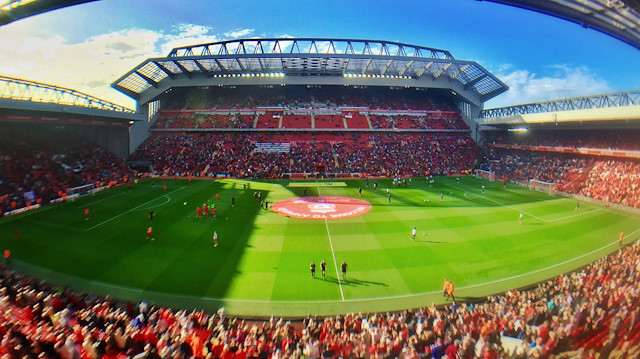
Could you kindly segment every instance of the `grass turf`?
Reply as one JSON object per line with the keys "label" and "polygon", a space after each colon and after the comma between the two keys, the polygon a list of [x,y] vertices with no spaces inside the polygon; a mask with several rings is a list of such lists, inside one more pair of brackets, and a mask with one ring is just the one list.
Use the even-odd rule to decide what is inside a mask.
{"label": "grass turf", "polygon": [[[79,289],[134,301],[145,300],[162,305],[213,310],[224,306],[229,313],[246,316],[296,316],[396,310],[445,302],[440,288],[445,277],[455,282],[457,299],[468,300],[527,285],[582,266],[616,249],[618,234],[624,230],[628,242],[639,236],[640,218],[634,214],[585,203],[576,211],[576,201],[516,187],[463,176],[458,183],[455,178],[437,178],[432,186],[423,178],[414,178],[408,187],[393,187],[390,180],[378,180],[378,191],[373,191],[373,179],[367,186],[364,180],[335,181],[331,186],[291,183],[287,181],[199,180],[166,180],[166,191],[161,181],[141,181],[130,189],[120,187],[60,204],[0,220],[0,247],[12,250],[11,266],[30,274]],[[363,199],[372,204],[372,210],[363,216],[337,220],[305,220],[285,217],[261,208],[253,195],[257,190],[270,202],[303,195],[343,196]],[[195,207],[204,203],[216,203],[217,218],[196,218]],[[347,278],[339,277],[339,265],[344,259],[349,265]],[[323,258],[327,263],[327,278],[322,279],[318,265]],[[315,280],[310,277],[309,264],[313,260],[318,266]],[[155,240],[146,240],[146,228],[152,225]],[[214,248],[212,238],[214,230],[219,234],[219,245]],[[416,241],[410,240],[411,227],[417,227]],[[391,189],[392,201],[388,201],[385,188]],[[517,222],[521,211],[525,217],[521,225]],[[84,208],[91,210],[87,220],[84,216]],[[235,208],[230,205],[232,195],[236,200]],[[20,238],[14,239],[15,230],[20,231]],[[358,187],[363,187],[362,197],[358,196]],[[147,217],[150,211],[154,212],[153,221]]]}

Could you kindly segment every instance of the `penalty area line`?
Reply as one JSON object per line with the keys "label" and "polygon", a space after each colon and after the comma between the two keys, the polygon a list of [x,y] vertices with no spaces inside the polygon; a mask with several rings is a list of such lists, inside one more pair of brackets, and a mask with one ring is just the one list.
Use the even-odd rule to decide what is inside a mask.
{"label": "penalty area line", "polygon": [[109,199],[125,194],[127,192],[122,192],[118,194],[117,194],[107,197],[91,202],[77,206],[75,207],[78,208],[87,207],[89,206],[103,201]]}
{"label": "penalty area line", "polygon": [[[601,208],[597,208],[589,211],[581,212],[580,213],[552,219],[545,219],[541,217],[537,216],[525,211],[489,198],[481,195],[466,191],[464,191],[464,197],[471,201],[471,199],[467,196],[470,194],[475,196],[497,204],[499,205],[527,215],[531,217],[539,220],[543,222],[548,223],[555,222],[568,219],[583,216],[595,212],[601,211]],[[463,189],[454,186],[448,185],[447,186],[463,191]]]}
{"label": "penalty area line", "polygon": [[85,231],[89,231],[94,229],[113,220],[122,216],[128,213],[138,209],[141,207],[145,206],[145,205],[158,199],[169,195],[182,189],[186,187],[184,186],[181,187],[164,195],[155,198],[137,206],[128,210],[108,219],[93,226],[85,230]]}
{"label": "penalty area line", "polygon": [[515,211],[520,212],[529,216],[537,219],[546,223],[549,223],[550,221],[532,214],[503,203],[493,200],[484,196],[469,192],[454,186],[448,185],[448,186],[459,190],[464,192],[463,196],[468,199],[471,200],[467,195],[468,194],[474,195],[475,196],[486,200],[497,204]]}

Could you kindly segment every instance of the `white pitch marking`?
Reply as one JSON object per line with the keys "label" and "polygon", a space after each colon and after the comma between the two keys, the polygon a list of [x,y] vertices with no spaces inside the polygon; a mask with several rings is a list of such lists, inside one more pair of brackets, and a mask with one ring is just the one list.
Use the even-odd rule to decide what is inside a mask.
{"label": "white pitch marking", "polygon": [[137,209],[149,203],[158,199],[159,198],[167,196],[172,193],[176,192],[186,187],[184,186],[173,191],[161,196],[155,198],[135,207],[129,210],[119,214],[113,217],[102,222],[91,227],[84,231],[89,231],[100,226],[113,220],[121,216]]}
{"label": "white pitch marking", "polygon": [[[471,194],[478,197],[482,198],[488,201],[490,201],[499,205],[527,215],[531,217],[535,218],[546,223],[548,223],[562,220],[577,217],[591,213],[596,212],[602,209],[595,209],[590,211],[582,212],[581,213],[572,215],[548,220],[511,206],[489,198],[484,196],[469,192],[465,191],[463,195],[466,199],[472,200],[466,194]],[[463,189],[454,186],[448,185],[453,188],[463,191]]]}
{"label": "white pitch marking", "polygon": [[[339,269],[338,271],[337,263],[330,233],[327,220],[326,218],[324,219],[331,250],[334,264],[334,267],[336,271],[336,275],[338,282],[342,301],[344,301],[345,300],[343,290],[341,283]],[[320,188],[321,187],[317,186],[318,191],[318,195],[320,195]]]}

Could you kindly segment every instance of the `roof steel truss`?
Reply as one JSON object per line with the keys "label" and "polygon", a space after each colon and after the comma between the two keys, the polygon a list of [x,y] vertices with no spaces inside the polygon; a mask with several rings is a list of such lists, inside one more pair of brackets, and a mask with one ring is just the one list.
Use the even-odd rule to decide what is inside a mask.
{"label": "roof steel truss", "polygon": [[406,80],[421,79],[428,74],[433,81],[445,75],[451,81],[459,82],[465,90],[475,92],[483,101],[506,90],[507,86],[475,62],[456,60],[448,51],[399,43],[367,40],[308,39],[248,39],[212,43],[176,48],[171,51],[167,57],[148,59],[112,84],[113,87],[136,99],[140,99],[145,91],[150,91],[165,81],[173,81],[185,75],[188,79],[201,78],[213,78],[226,75],[238,76],[280,73],[284,75],[308,75],[341,76],[349,74],[368,75],[376,77],[399,76]]}
{"label": "roof steel truss", "polygon": [[640,106],[640,89],[634,91],[622,92],[598,95],[594,96],[579,97],[566,99],[528,104],[484,110],[480,115],[481,118],[499,117],[541,113],[569,111],[576,110],[630,106]]}
{"label": "roof steel truss", "polygon": [[0,98],[12,100],[16,100],[56,104],[60,105],[84,107],[119,112],[134,113],[134,111],[119,105],[70,89],[50,85],[31,81],[0,76]]}

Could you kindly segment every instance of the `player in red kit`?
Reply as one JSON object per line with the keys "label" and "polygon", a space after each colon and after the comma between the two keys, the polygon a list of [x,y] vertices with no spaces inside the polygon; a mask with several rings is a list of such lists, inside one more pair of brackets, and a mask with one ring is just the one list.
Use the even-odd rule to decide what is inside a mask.
{"label": "player in red kit", "polygon": [[216,217],[217,208],[216,207],[212,207],[211,210],[213,218],[214,217]]}
{"label": "player in red kit", "polygon": [[204,204],[203,209],[204,215],[209,216],[210,214],[210,209],[208,205]]}
{"label": "player in red kit", "polygon": [[154,240],[152,227],[150,227],[152,226],[148,227],[147,231],[146,234],[147,232],[147,237],[145,238],[152,240]]}
{"label": "player in red kit", "polygon": [[203,212],[202,208],[198,206],[196,209],[196,214],[197,218],[201,218],[203,214]]}
{"label": "player in red kit", "polygon": [[220,200],[220,197],[218,193],[217,192],[215,196],[217,200]]}
{"label": "player in red kit", "polygon": [[84,212],[85,221],[89,219],[89,210],[90,209],[86,208],[85,207]]}

